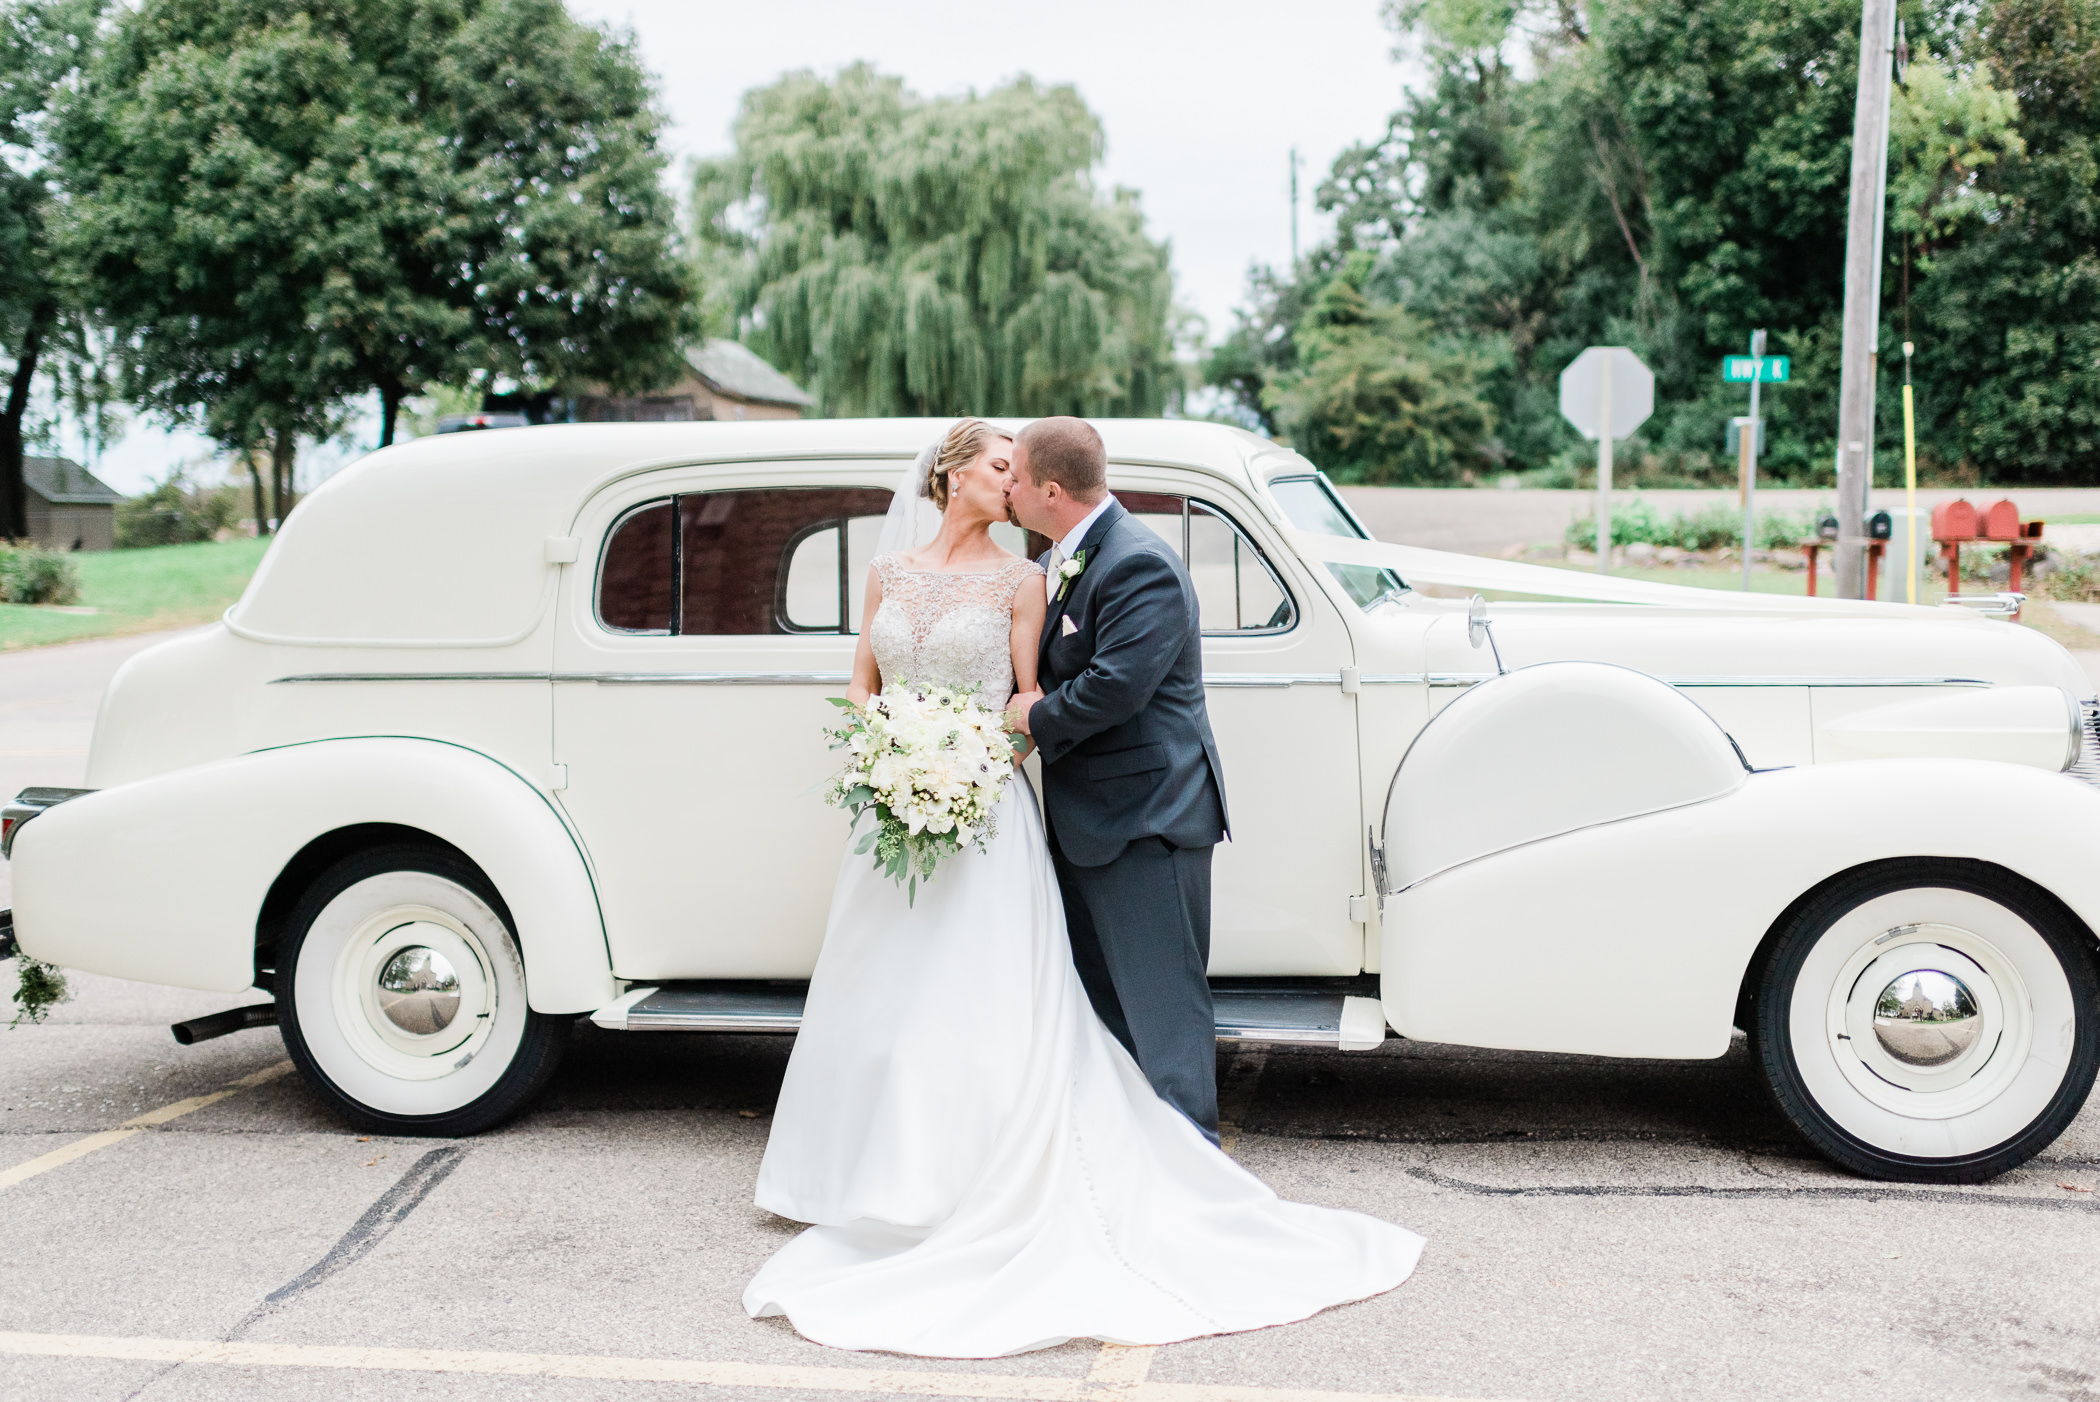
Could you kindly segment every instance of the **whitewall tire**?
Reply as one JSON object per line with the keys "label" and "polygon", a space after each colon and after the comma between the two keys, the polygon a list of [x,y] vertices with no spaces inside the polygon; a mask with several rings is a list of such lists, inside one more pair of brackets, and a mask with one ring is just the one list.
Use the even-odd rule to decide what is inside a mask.
{"label": "whitewall tire", "polygon": [[519,1112],[552,1077],[570,1019],[546,1017],[530,1010],[517,941],[499,896],[472,863],[444,848],[398,845],[358,853],[338,862],[312,884],[288,920],[277,949],[276,996],[286,1046],[307,1081],[343,1116],[361,1129],[392,1134],[451,1136],[477,1133]]}
{"label": "whitewall tire", "polygon": [[2022,1163],[2052,1142],[2078,1113],[2100,1068],[2100,983],[2092,934],[2041,889],[1998,867],[1949,859],[1909,859],[1866,867],[1839,878],[1797,907],[1763,955],[1751,1032],[1754,1052],[1779,1107],[1820,1151],[1848,1169],[1877,1178],[1926,1182],[1980,1182]]}

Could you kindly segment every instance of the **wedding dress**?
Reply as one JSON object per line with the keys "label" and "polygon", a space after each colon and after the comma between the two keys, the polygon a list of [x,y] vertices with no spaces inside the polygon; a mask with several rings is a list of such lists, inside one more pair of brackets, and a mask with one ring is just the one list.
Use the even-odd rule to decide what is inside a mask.
{"label": "wedding dress", "polygon": [[[757,1182],[758,1206],[811,1226],[776,1253],[749,1284],[743,1302],[753,1316],[785,1314],[804,1337],[836,1347],[949,1357],[1000,1357],[1085,1337],[1126,1344],[1154,1344],[1278,1324],[1394,1288],[1412,1272],[1423,1239],[1365,1215],[1282,1201],[1157,1096],[1130,1056],[1095,1016],[1072,963],[1060,897],[1037,806],[1023,776],[1015,775],[987,849],[949,858],[914,900],[847,843],[823,944]],[[1028,560],[979,575],[918,572],[881,556],[882,601],[868,633],[883,678],[976,686],[985,704],[1001,708],[1011,693],[1010,616],[1015,590],[1042,576]]]}

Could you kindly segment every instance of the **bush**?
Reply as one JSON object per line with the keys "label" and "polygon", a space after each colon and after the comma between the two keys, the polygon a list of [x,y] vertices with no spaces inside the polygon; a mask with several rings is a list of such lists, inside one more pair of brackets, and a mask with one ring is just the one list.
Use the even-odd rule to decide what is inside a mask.
{"label": "bush", "polygon": [[[1612,533],[1614,545],[1644,542],[1658,547],[1671,546],[1688,551],[1708,552],[1741,543],[1741,512],[1725,505],[1716,505],[1692,514],[1661,518],[1644,498],[1636,497],[1628,504],[1615,506],[1612,517]],[[1756,527],[1758,548],[1769,550],[1794,547],[1813,530],[1813,516],[1759,512]],[[1595,523],[1593,518],[1580,518],[1571,522],[1564,537],[1568,546],[1587,551],[1595,551]]]}
{"label": "bush", "polygon": [[76,565],[68,556],[36,547],[0,548],[0,601],[21,604],[71,604],[77,602],[80,594],[80,579]]}
{"label": "bush", "polygon": [[[2100,601],[2100,556],[2074,555],[2065,558],[2040,581],[2040,592],[2050,599],[2071,602]],[[1966,568],[1967,555],[1965,551],[1964,564]]]}
{"label": "bush", "polygon": [[118,548],[137,548],[211,540],[241,518],[241,496],[235,487],[195,488],[179,470],[146,492],[122,503],[116,508],[115,541]]}

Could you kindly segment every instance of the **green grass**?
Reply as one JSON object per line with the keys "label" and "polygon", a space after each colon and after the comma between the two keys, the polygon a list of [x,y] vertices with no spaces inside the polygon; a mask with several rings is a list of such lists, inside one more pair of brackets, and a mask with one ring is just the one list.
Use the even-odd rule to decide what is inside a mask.
{"label": "green grass", "polygon": [[93,614],[68,613],[50,607],[0,604],[0,651],[76,640],[199,624],[217,618],[239,596],[267,548],[268,539],[237,540],[101,552],[82,552],[72,556],[82,580],[81,606],[97,609]]}
{"label": "green grass", "polygon": [[2046,524],[2081,525],[2100,524],[2100,515],[2092,514],[2071,514],[2067,515],[2050,515],[2042,518]]}

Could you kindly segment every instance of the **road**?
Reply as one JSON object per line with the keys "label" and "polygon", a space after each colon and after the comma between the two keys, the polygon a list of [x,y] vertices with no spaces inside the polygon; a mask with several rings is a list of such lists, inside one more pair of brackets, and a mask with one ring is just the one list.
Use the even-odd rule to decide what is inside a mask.
{"label": "road", "polygon": [[[245,1001],[75,975],[76,997],[44,1022],[0,1034],[0,1394],[10,1399],[696,1398],[1003,1397],[1191,1402],[1340,1402],[1337,1396],[1494,1399],[2100,1398],[2100,1104],[2090,1108],[2041,1160],[1980,1189],[1867,1184],[1811,1158],[1765,1101],[1740,1043],[1712,1063],[1658,1063],[1470,1050],[1392,1040],[1374,1054],[1260,1048],[1220,1057],[1234,1153],[1286,1196],[1374,1213],[1422,1231],[1430,1243],[1415,1277],[1394,1293],[1281,1328],[1142,1351],[1079,1343],[1006,1361],[944,1362],[827,1351],[739,1310],[741,1284],[794,1229],[749,1201],[788,1042],[578,1029],[551,1093],[518,1124],[465,1142],[362,1138],[331,1119],[288,1068],[274,1028],[179,1048],[166,1024]],[[0,784],[78,782],[97,682],[145,638],[0,657]]]}

